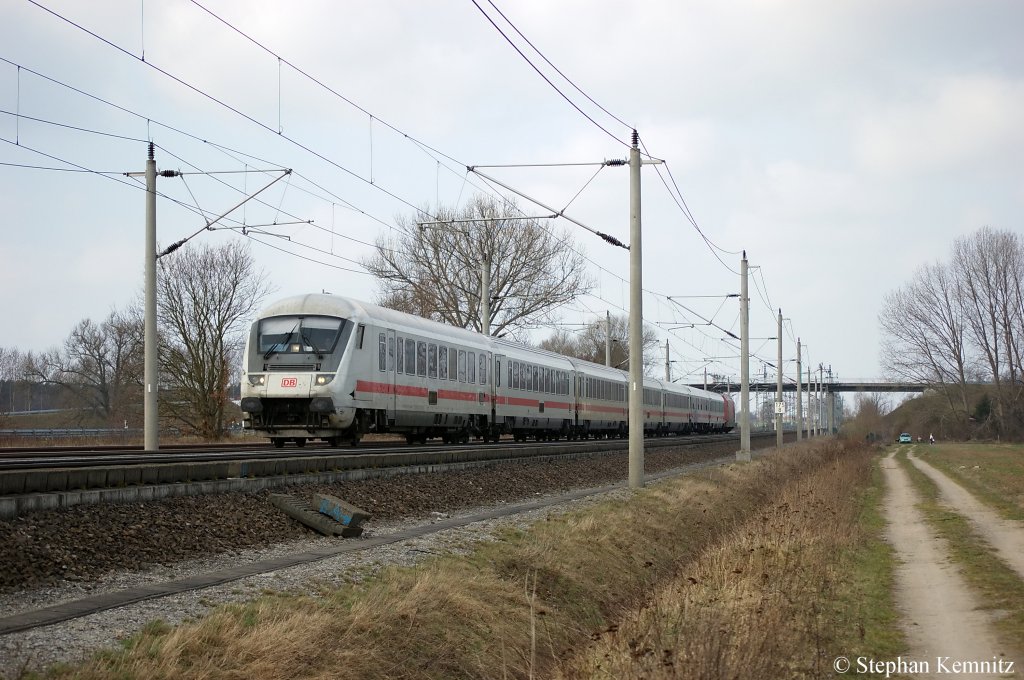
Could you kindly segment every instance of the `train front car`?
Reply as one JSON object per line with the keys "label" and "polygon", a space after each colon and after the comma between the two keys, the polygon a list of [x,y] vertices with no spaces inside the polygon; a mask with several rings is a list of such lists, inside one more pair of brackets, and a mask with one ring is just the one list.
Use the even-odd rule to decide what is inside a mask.
{"label": "train front car", "polygon": [[362,343],[365,327],[358,319],[358,310],[344,300],[327,295],[304,295],[278,301],[264,310],[252,325],[246,344],[241,385],[241,409],[246,415],[246,425],[255,432],[264,434],[279,448],[289,441],[303,447],[308,439],[321,439],[335,446],[343,439],[357,443],[359,436],[355,406],[350,395],[352,388],[344,384],[350,357]]}

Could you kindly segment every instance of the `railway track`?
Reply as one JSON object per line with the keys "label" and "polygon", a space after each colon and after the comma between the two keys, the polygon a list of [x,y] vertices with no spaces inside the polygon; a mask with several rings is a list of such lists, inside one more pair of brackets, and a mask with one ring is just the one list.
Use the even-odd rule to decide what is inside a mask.
{"label": "railway track", "polygon": [[[9,457],[0,461],[0,518],[11,518],[37,511],[109,503],[127,503],[165,498],[259,490],[305,483],[332,483],[345,480],[408,474],[426,470],[440,472],[501,462],[580,457],[625,450],[627,443],[622,440],[569,441],[518,443],[512,441],[475,445],[383,445],[370,449],[252,449],[228,451],[114,452],[85,455],[67,452],[57,456]],[[704,435],[695,437],[669,437],[648,439],[645,448],[677,447],[691,448],[710,443],[736,442],[737,435]]]}
{"label": "railway track", "polygon": [[[331,447],[327,445],[278,449],[264,443],[224,446],[180,445],[164,447],[155,452],[145,452],[139,447],[97,447],[80,449],[73,447],[45,447],[0,450],[0,470],[41,470],[51,468],[81,468],[120,465],[128,466],[237,461],[242,462],[271,459],[294,459],[366,454],[421,453],[425,456],[472,449],[475,445],[452,445],[435,442],[422,445],[408,445],[390,441],[362,442],[358,447]],[[627,447],[625,440],[604,439],[544,442],[514,442],[510,437],[497,443],[477,444],[481,448],[489,449],[498,448],[512,450],[534,449],[540,446],[556,450],[561,446],[595,445],[595,450]],[[684,445],[721,441],[738,440],[737,434],[647,438],[645,444],[672,442]]]}

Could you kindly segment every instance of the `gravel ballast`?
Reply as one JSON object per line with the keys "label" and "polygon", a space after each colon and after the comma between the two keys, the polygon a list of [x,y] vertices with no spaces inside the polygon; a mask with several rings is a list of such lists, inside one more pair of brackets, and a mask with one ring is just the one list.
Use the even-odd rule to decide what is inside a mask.
{"label": "gravel ballast", "polygon": [[[159,583],[338,543],[339,539],[319,536],[272,507],[265,492],[190,497],[124,505],[81,506],[0,520],[0,611],[5,615],[149,583]],[[54,662],[79,660],[98,648],[112,647],[154,619],[174,624],[201,616],[211,608],[225,602],[249,600],[266,591],[308,590],[312,585],[337,585],[359,579],[387,565],[410,565],[427,556],[465,549],[505,526],[525,527],[540,518],[594,501],[587,499],[495,519],[232,582],[220,586],[130,605],[48,627],[0,636],[0,677],[14,678],[24,669],[38,670]],[[628,469],[624,452],[571,460],[504,464],[447,473],[404,476],[290,488],[289,494],[329,493],[373,513],[364,537],[381,536],[442,517],[471,515],[482,509],[623,481]],[[734,441],[690,447],[684,446],[647,450],[644,468],[651,474],[733,454]]]}

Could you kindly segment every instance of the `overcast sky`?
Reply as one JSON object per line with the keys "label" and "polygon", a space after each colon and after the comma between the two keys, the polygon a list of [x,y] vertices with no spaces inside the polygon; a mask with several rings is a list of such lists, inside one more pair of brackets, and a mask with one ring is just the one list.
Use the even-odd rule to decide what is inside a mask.
{"label": "overcast sky", "polygon": [[[776,336],[775,307],[790,321],[783,336],[787,377],[794,375],[795,335],[807,342],[811,364],[826,363],[843,380],[880,377],[878,313],[884,296],[904,283],[919,265],[946,258],[952,242],[983,227],[1019,231],[1024,200],[1024,4],[1016,0],[821,0],[652,1],[648,2],[496,0],[496,5],[551,62],[626,126],[596,107],[556,75],[486,0],[476,0],[525,53],[598,124],[588,121],[536,73],[469,0],[414,2],[127,1],[4,0],[0,13],[0,213],[4,220],[0,253],[0,345],[35,351],[59,344],[82,317],[99,320],[137,298],[143,273],[144,192],[129,178],[14,167],[24,165],[120,172],[144,170],[146,139],[156,141],[159,169],[237,172],[159,179],[158,238],[165,246],[204,226],[193,207],[220,214],[275,176],[237,170],[292,168],[296,172],[231,217],[274,234],[249,243],[280,296],[323,290],[373,301],[375,282],[354,262],[372,252],[367,245],[414,206],[463,203],[485,183],[464,165],[592,162],[626,157],[631,126],[653,156],[665,159],[703,233],[721,250],[709,248],[679,210],[653,166],[643,169],[644,318],[667,328],[706,318],[739,334],[737,292],[740,251],[746,249],[751,267],[751,336]],[[596,167],[488,170],[504,182],[566,212],[590,227],[629,240],[628,171],[605,167],[574,201]],[[563,323],[592,321],[628,307],[628,255],[563,220],[549,226],[572,234],[597,284],[592,294],[561,310]],[[738,376],[737,352],[714,326],[663,332],[672,348],[673,372],[700,380],[704,369]],[[774,362],[775,341],[752,340],[752,351]],[[246,237],[226,229],[197,237],[209,243]],[[682,300],[699,318],[671,303],[665,296],[720,296]],[[282,225],[297,218],[314,224]]]}

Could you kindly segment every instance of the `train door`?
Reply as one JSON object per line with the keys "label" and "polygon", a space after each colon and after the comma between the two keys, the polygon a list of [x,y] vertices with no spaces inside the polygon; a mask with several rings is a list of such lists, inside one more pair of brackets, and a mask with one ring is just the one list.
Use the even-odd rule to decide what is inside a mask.
{"label": "train door", "polygon": [[[497,416],[497,397],[501,384],[502,370],[505,365],[505,356],[497,354],[492,355],[488,352],[488,359],[493,357],[493,361],[487,361],[492,369],[489,373],[488,380],[488,387],[490,411],[489,422],[492,428],[496,428],[498,423]],[[493,436],[497,437],[497,433],[494,429],[495,435]]]}
{"label": "train door", "polygon": [[396,421],[396,388],[397,384],[396,363],[395,355],[396,351],[396,332],[392,329],[387,329],[387,371],[386,378],[388,387],[387,394],[387,416],[388,424],[391,425]]}

